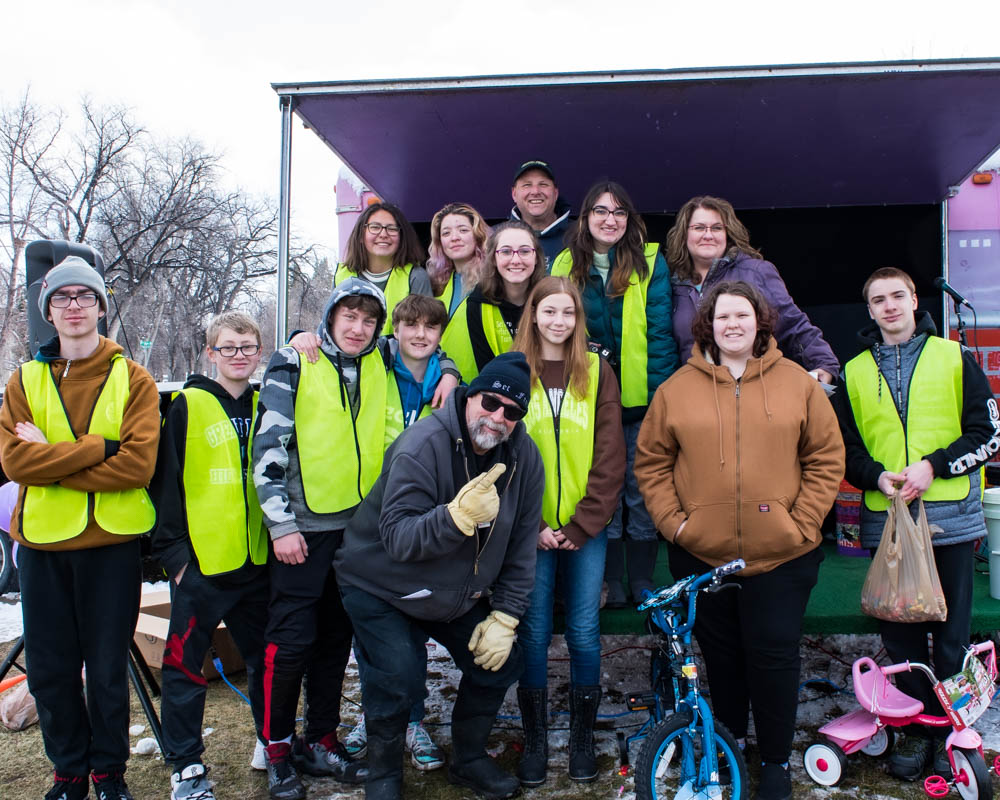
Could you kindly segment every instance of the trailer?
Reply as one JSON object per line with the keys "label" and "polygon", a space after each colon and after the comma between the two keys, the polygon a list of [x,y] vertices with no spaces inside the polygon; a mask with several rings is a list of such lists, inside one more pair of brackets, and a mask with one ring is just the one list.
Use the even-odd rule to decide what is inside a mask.
{"label": "trailer", "polygon": [[678,208],[691,196],[708,193],[730,199],[764,256],[776,264],[795,299],[822,330],[842,362],[856,353],[855,331],[869,319],[859,296],[864,279],[877,266],[899,266],[914,275],[922,308],[930,309],[940,329],[948,329],[952,312],[932,280],[949,272],[948,198],[1000,144],[1000,59],[846,63],[614,72],[272,84],[281,108],[281,143],[278,341],[285,341],[287,309],[287,265],[293,113],[345,163],[367,191],[398,205],[420,230],[444,203],[460,200],[475,205],[488,220],[507,218],[511,205],[509,187],[515,166],[536,157],[553,164],[562,197],[575,207],[593,180],[609,176],[626,186],[645,219],[651,240],[662,242]]}

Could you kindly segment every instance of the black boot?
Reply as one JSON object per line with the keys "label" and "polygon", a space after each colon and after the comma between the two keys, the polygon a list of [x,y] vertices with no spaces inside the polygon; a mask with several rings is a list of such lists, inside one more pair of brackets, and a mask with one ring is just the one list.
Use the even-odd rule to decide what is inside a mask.
{"label": "black boot", "polygon": [[597,768],[593,740],[593,731],[602,694],[601,686],[574,686],[570,687],[570,730],[569,753],[569,776],[572,780],[586,782],[594,780],[597,776]]}
{"label": "black boot", "polygon": [[547,742],[547,689],[527,689],[517,688],[518,703],[520,708],[524,733],[524,750],[518,766],[517,776],[522,786],[538,786],[545,782],[546,778],[548,753]]}
{"label": "black boot", "polygon": [[608,538],[607,543],[604,579],[607,586],[607,595],[604,607],[608,609],[619,609],[628,607],[627,599],[623,585],[624,567],[624,550],[622,540],[618,538]]}
{"label": "black boot", "polygon": [[630,589],[634,603],[639,605],[643,600],[643,590],[652,591],[656,588],[652,579],[659,547],[658,541],[637,541],[627,540],[626,545]]}
{"label": "black boot", "polygon": [[[453,756],[448,765],[447,779],[451,783],[469,788],[488,800],[504,800],[520,793],[520,784],[517,778],[505,772],[486,752],[486,745],[496,717],[496,711],[489,713],[477,713],[472,709],[459,707],[472,705],[474,701],[463,704],[456,702],[451,724]],[[500,703],[491,704],[498,708]],[[486,704],[476,703],[481,706]]]}
{"label": "black boot", "polygon": [[366,714],[367,742],[367,760],[369,768],[365,789],[366,800],[400,800],[402,783],[404,744],[408,715],[402,715],[385,719],[376,719]]}

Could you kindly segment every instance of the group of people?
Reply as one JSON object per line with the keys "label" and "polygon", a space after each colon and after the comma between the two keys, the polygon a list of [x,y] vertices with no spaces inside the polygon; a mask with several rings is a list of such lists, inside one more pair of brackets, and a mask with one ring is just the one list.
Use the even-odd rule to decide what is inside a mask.
{"label": "group of people", "polygon": [[[139,607],[139,534],[152,531],[153,549],[170,581],[173,608],[163,662],[163,738],[173,800],[212,799],[200,731],[206,690],[201,666],[218,622],[224,619],[244,658],[258,745],[274,800],[305,798],[300,772],[364,785],[368,800],[400,798],[405,754],[418,770],[443,767],[447,759],[423,724],[429,638],[446,648],[462,673],[452,714],[448,781],[501,799],[546,782],[548,770],[548,655],[556,596],[563,596],[570,663],[568,777],[587,782],[598,776],[593,731],[602,696],[599,609],[637,602],[650,590],[661,536],[675,580],[741,556],[748,567],[729,579],[742,589],[703,598],[696,625],[716,716],[745,747],[751,716],[760,766],[756,800],[789,799],[802,618],[822,560],[821,529],[844,475],[865,492],[862,544],[877,544],[891,495],[926,499],[929,518],[943,528],[934,547],[949,610],[948,621],[927,626],[880,623],[890,658],[928,661],[928,631],[938,674],[957,673],[969,635],[973,542],[984,534],[978,470],[1000,438],[1000,415],[981,369],[959,346],[937,336],[907,274],[892,267],[875,271],[862,291],[874,325],[862,332],[863,351],[843,369],[725,200],[703,195],[682,206],[663,246],[648,239],[645,223],[622,186],[606,180],[593,185],[573,220],[548,163],[530,160],[515,170],[511,219],[490,229],[473,207],[448,204],[432,219],[429,258],[400,209],[378,202],[361,213],[316,332],[299,332],[270,358],[258,393],[249,383],[262,358],[260,331],[252,317],[229,310],[208,324],[205,354],[216,376],[191,375],[160,425],[153,379],[96,330],[108,304],[102,279],[84,260],[70,256],[47,274],[38,303],[58,334],[10,379],[0,415],[0,454],[5,472],[21,486],[12,534],[19,540],[28,674],[56,778],[47,800],[85,798],[91,777],[99,798],[129,798],[123,775],[128,754],[126,656]],[[515,777],[487,756],[487,740],[506,692],[516,682],[525,741]],[[944,751],[917,726],[889,763],[894,774],[913,780]],[[364,713],[341,739],[341,691],[351,649],[357,659]],[[898,676],[906,691],[928,701],[926,688]],[[297,735],[296,718],[304,685],[304,725]],[[87,664],[87,705],[80,687],[80,665]]]}

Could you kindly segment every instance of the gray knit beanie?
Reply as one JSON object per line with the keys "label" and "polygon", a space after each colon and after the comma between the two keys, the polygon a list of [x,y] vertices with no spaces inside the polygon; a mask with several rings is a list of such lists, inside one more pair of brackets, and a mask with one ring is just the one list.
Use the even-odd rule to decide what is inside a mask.
{"label": "gray knit beanie", "polygon": [[43,279],[39,296],[39,307],[43,315],[47,318],[49,298],[60,289],[69,286],[84,286],[96,292],[102,309],[107,313],[108,307],[108,301],[105,283],[102,277],[86,260],[78,256],[67,256],[64,260],[50,269]]}

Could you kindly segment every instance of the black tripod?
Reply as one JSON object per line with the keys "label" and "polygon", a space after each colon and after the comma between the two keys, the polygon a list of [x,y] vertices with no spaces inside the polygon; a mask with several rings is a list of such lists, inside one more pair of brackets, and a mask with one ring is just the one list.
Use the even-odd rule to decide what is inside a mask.
{"label": "black tripod", "polygon": [[[151,698],[160,696],[160,688],[139,648],[133,640],[130,644],[129,658],[127,667],[129,677],[161,752],[163,751],[160,722]],[[24,650],[24,639],[23,634],[14,644],[11,650],[0,665],[0,682],[4,679],[11,668],[15,667],[26,675],[26,669],[16,660]]]}

